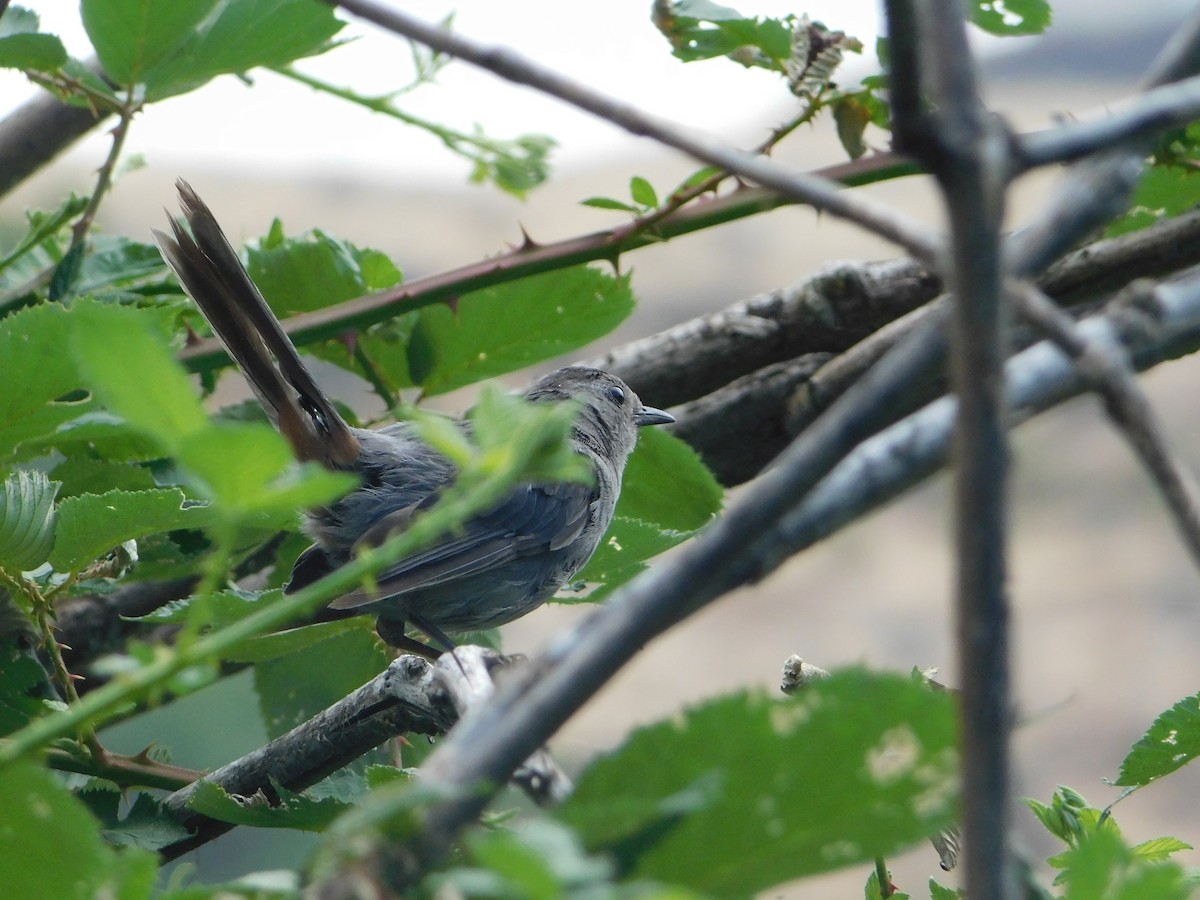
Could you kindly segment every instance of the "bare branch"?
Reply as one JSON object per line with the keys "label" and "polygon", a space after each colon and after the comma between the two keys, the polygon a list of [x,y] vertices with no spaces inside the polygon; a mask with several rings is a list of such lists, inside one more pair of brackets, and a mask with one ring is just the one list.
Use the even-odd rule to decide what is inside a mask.
{"label": "bare branch", "polygon": [[1104,398],[1106,411],[1118,430],[1124,435],[1147,470],[1165,500],[1187,548],[1200,567],[1200,491],[1185,463],[1171,451],[1165,430],[1159,422],[1148,399],[1135,381],[1124,356],[1101,344],[1090,342],[1077,327],[1075,321],[1036,288],[1028,286],[1014,295],[1020,313],[1038,326],[1075,361],[1082,375],[1089,380]]}
{"label": "bare branch", "polygon": [[1021,171],[1044,165],[1074,161],[1131,140],[1153,137],[1168,128],[1186,125],[1200,115],[1200,77],[1194,76],[1183,81],[1153,89],[1144,94],[1128,109],[1098,121],[1066,123],[1056,128],[1014,138],[1015,163]]}
{"label": "bare branch", "polygon": [[97,110],[69,105],[47,92],[25,103],[0,121],[0,198],[54,158],[110,115],[110,110]]}
{"label": "bare branch", "polygon": [[[907,99],[893,122],[904,150],[924,162],[941,184],[949,216],[948,283],[954,293],[950,319],[950,371],[959,406],[955,435],[955,553],[958,656],[962,680],[961,727],[964,835],[967,849],[966,886],[970,896],[998,900],[1009,895],[1009,761],[1010,699],[1007,573],[1007,443],[1002,371],[1007,351],[1006,314],[1002,289],[1001,234],[1005,195],[1011,175],[1009,135],[985,109],[977,93],[975,73],[967,43],[962,5],[955,0],[932,0],[926,3],[889,0],[886,7],[893,52],[892,80],[898,95]],[[923,82],[928,80],[929,108],[921,102]]]}
{"label": "bare branch", "polygon": [[[260,797],[266,802],[279,803],[277,784],[291,791],[302,791],[385,741],[403,733],[440,734],[452,726],[462,714],[491,697],[493,672],[507,664],[505,658],[486,648],[464,646],[442,656],[435,665],[417,656],[402,655],[373,680],[291,731],[165,798],[165,804],[194,835],[165,849],[162,856],[172,860],[232,829],[234,825],[197,814],[188,804],[202,783],[216,784],[228,794],[244,798]],[[571,782],[544,751],[538,751],[521,767],[520,785],[539,803],[558,802],[571,791]]]}
{"label": "bare branch", "polygon": [[[1121,146],[1095,156],[1073,167],[1041,217],[1012,238],[1005,250],[1010,273],[1019,278],[1030,277],[1038,273],[1091,232],[1125,210],[1142,169],[1144,154],[1150,146],[1150,137],[1140,134],[1129,139]],[[1160,54],[1152,66],[1146,88],[1152,88],[1200,73],[1200,13],[1196,13]]]}

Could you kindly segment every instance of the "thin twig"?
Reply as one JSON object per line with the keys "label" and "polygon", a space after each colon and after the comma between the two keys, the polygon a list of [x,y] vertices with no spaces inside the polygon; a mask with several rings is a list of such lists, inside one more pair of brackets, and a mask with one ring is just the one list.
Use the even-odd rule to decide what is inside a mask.
{"label": "thin twig", "polygon": [[1104,345],[1088,341],[1071,317],[1033,286],[1025,285],[1022,290],[1014,292],[1014,300],[1020,313],[1040,328],[1075,361],[1081,373],[1092,382],[1104,399],[1106,412],[1117,428],[1125,437],[1147,470],[1166,502],[1183,540],[1195,563],[1200,567],[1200,490],[1184,462],[1171,450],[1169,440],[1149,401],[1134,379],[1125,358]]}

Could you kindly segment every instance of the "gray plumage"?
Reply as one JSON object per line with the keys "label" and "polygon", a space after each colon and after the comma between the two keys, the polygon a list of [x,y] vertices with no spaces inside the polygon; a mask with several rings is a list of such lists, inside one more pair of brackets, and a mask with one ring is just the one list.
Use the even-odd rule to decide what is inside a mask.
{"label": "gray plumage", "polygon": [[[587,458],[595,475],[594,483],[532,483],[519,485],[493,508],[471,519],[460,529],[380,573],[371,589],[355,590],[329,604],[334,613],[368,612],[378,616],[378,631],[390,644],[412,647],[403,627],[409,621],[442,643],[449,643],[444,633],[494,627],[520,617],[548,599],[588,562],[612,519],[624,468],[641,426],[674,421],[670,414],[644,406],[628,386],[611,374],[585,367],[566,367],[543,378],[524,396],[534,403],[572,401],[581,405],[571,441],[574,450]],[[305,530],[316,542],[296,561],[288,591],[304,587],[351,559],[359,547],[376,545],[407,526],[414,516],[432,505],[456,472],[449,461],[420,440],[405,422],[372,431],[350,427],[317,385],[203,202],[185,182],[177,183],[188,230],[172,219],[173,236],[153,232],[164,257],[241,369],[268,414],[301,460],[315,460],[334,470],[355,472],[363,483],[337,503],[307,512]]]}

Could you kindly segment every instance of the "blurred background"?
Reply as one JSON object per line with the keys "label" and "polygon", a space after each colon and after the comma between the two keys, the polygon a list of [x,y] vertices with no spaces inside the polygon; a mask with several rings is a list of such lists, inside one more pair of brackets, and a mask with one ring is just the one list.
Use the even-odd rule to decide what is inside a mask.
{"label": "blurred background", "polygon": [[[587,196],[627,197],[629,177],[643,175],[664,195],[698,167],[688,160],[460,63],[400,102],[412,113],[468,131],[476,123],[496,138],[541,131],[558,140],[552,179],[521,201],[491,187],[468,185],[469,166],[430,137],[262,71],[253,90],[233,78],[220,78],[201,91],[150,108],[131,129],[126,165],[101,213],[100,227],[140,237],[161,224],[178,176],[189,179],[212,207],[235,243],[261,236],[277,214],[290,234],[315,227],[388,253],[410,278],[478,260],[521,241],[521,229],[548,242],[620,224],[624,216],[578,205]],[[1093,400],[1081,399],[1024,427],[1015,435],[1012,594],[1020,726],[1015,739],[1016,794],[1047,801],[1058,783],[1070,784],[1098,806],[1117,797],[1108,785],[1128,749],[1159,712],[1200,687],[1200,582],[1150,485]],[[560,733],[555,750],[571,767],[620,742],[631,728],[716,694],[747,687],[775,691],[783,660],[794,652],[825,668],[854,663],[895,670],[938,665],[944,682],[955,685],[947,483],[943,477],[791,561],[764,583],[729,597],[651,645]],[[792,114],[793,103],[776,77],[719,60],[683,66],[649,22],[649,3],[566,4],[537,0],[439,2],[421,4],[428,20],[455,11],[455,27],[470,36],[509,47],[647,109],[750,147]],[[1043,38],[979,39],[988,101],[1020,129],[1042,128],[1062,117],[1096,115],[1136,89],[1141,72],[1192,9],[1184,0],[1162,0],[1136,8],[1105,0],[1055,0],[1053,26]],[[640,309],[608,343],[619,343],[810,275],[834,260],[891,258],[894,248],[811,209],[785,209],[628,255]],[[170,746],[179,765],[213,768],[261,741],[238,727],[212,727],[234,715],[256,718],[248,676],[240,676],[106,737],[113,750],[136,752],[153,739]],[[394,90],[412,77],[406,44],[365,26],[350,25],[354,43],[298,65],[298,69],[365,92]],[[1165,833],[1200,840],[1200,773],[1183,771],[1168,789],[1149,787],[1117,807],[1116,816],[1132,843]],[[26,207],[46,208],[71,190],[87,191],[109,145],[99,131],[0,202],[0,229],[12,229]],[[1184,454],[1200,466],[1199,360],[1187,360],[1157,369],[1143,381]],[[305,848],[242,828],[192,856],[205,882],[292,863]],[[872,45],[879,26],[875,3],[828,0],[800,6],[762,0],[737,4],[744,14],[805,13]],[[551,605],[504,629],[506,650],[531,653],[587,608]],[[777,156],[805,170],[845,160],[830,123],[824,119],[786,142]],[[941,222],[940,205],[926,183],[910,179],[865,189],[931,224]],[[766,897],[860,897],[865,868],[771,891]],[[87,53],[76,9],[65,4],[25,0],[76,54]],[[916,893],[931,874],[945,882],[931,848],[922,847],[892,862],[897,885]],[[1009,218],[1017,226],[1047,199],[1058,173],[1045,171],[1019,184]],[[1020,843],[1038,861],[1054,849],[1031,815],[1016,811]],[[0,115],[34,93],[23,79],[0,75]],[[869,70],[852,58],[842,80],[852,82]],[[1176,857],[1198,866],[1200,853]]]}

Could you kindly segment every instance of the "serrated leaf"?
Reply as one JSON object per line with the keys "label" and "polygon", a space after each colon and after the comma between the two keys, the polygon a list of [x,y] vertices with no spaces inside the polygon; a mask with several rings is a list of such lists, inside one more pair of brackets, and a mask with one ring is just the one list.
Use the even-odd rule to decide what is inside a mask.
{"label": "serrated leaf", "polygon": [[791,698],[776,701],[759,694],[740,694],[708,702],[669,721],[638,730],[622,747],[591,765],[580,777],[576,793],[561,809],[560,816],[579,831],[590,851],[605,849],[628,877],[653,878],[722,896],[744,896],[790,879],[887,854],[916,842],[953,821],[956,790],[956,730],[951,697],[929,691],[907,677],[847,669]]}
{"label": "serrated leaf", "polygon": [[297,510],[332,501],[356,485],[357,479],[350,474],[330,472],[315,464],[295,465],[291,452],[283,438],[270,427],[260,423],[212,422],[177,447],[176,455],[179,463],[195,476],[199,486],[218,503],[218,513],[240,520],[254,519],[258,527],[282,527],[294,518]]}
{"label": "serrated leaf", "polygon": [[356,617],[328,622],[322,622],[258,636],[235,645],[223,654],[223,658],[232,662],[259,663],[303,651],[343,634],[354,632],[364,632],[374,641],[372,625],[368,617]]}
{"label": "serrated leaf", "polygon": [[4,890],[6,895],[16,898],[62,898],[99,896],[111,855],[100,839],[98,824],[85,807],[47,772],[23,760],[6,768],[0,782],[0,806],[4,811],[4,820],[0,830],[0,871],[4,872]]}
{"label": "serrated leaf", "polygon": [[66,51],[59,38],[53,35],[38,33],[39,19],[33,11],[17,6],[11,6],[0,17],[0,67],[47,71],[53,71],[65,63],[68,57]]}
{"label": "serrated leaf", "polygon": [[380,673],[389,663],[389,655],[368,628],[360,627],[338,633],[316,644],[295,652],[257,664],[254,668],[254,682],[265,727],[270,737],[277,737],[344,697]]}
{"label": "serrated leaf", "polygon": [[634,452],[626,468],[621,492],[611,525],[595,554],[578,576],[579,580],[595,584],[594,589],[586,595],[560,594],[559,602],[598,602],[646,568],[644,561],[684,541],[711,520],[722,506],[723,490],[692,448],[666,432],[656,429],[642,429]]}
{"label": "serrated leaf", "polygon": [[360,248],[319,230],[296,238],[283,238],[281,227],[257,245],[247,250],[247,270],[277,314],[283,317],[327,307],[365,294],[392,286],[401,280],[401,273],[384,253]]}
{"label": "serrated leaf", "polygon": [[[51,697],[47,672],[42,666],[34,651],[18,646],[17,642],[7,638],[0,643],[0,736],[8,735],[27,724],[47,708],[40,697]],[[21,611],[14,609],[3,611],[6,629],[11,634],[10,618],[23,617]],[[0,592],[0,608],[12,601]]]}
{"label": "serrated leaf", "polygon": [[277,590],[265,591],[260,593],[238,589],[231,589],[220,592],[193,596],[170,602],[142,616],[134,617],[138,621],[154,624],[188,624],[198,627],[224,627],[242,619],[258,610],[261,603],[271,602],[280,596],[282,592]]}
{"label": "serrated leaf", "polygon": [[72,304],[71,355],[86,377],[88,385],[108,408],[167,449],[175,449],[186,437],[202,431],[209,422],[198,396],[182,369],[168,351],[169,337],[162,326],[163,314],[147,310],[89,303]]}
{"label": "serrated leaf", "polygon": [[686,63],[728,55],[741,65],[760,67],[782,72],[791,50],[792,21],[769,18],[747,17],[736,10],[705,0],[680,0],[672,5],[670,17],[658,17],[655,22],[671,43],[673,54]]}
{"label": "serrated leaf", "polygon": [[1200,692],[1181,700],[1157,717],[1145,734],[1134,745],[1122,763],[1117,785],[1143,785],[1178,769],[1200,755]]}
{"label": "serrated leaf", "polygon": [[1180,851],[1193,849],[1192,845],[1184,842],[1175,837],[1165,836],[1141,842],[1131,848],[1132,853],[1139,858],[1152,862],[1165,860],[1172,854]]}
{"label": "serrated leaf", "polygon": [[1061,854],[1061,863],[1064,869],[1060,880],[1066,884],[1065,900],[1184,900],[1192,893],[1182,869],[1172,862],[1152,862],[1137,857],[1125,844],[1116,829],[1103,829],[1088,833],[1078,845]]}
{"label": "serrated leaf", "polygon": [[612,330],[627,317],[635,305],[627,276],[613,277],[587,265],[537,275],[463,295],[452,309],[442,304],[422,308],[408,346],[408,362],[413,381],[431,396],[531,365],[576,349]]}
{"label": "serrated leaf", "polygon": [[328,7],[303,0],[242,0],[236,3],[215,4],[212,0],[83,0],[82,9],[84,24],[108,75],[124,85],[144,84],[147,99],[152,101],[190,90],[221,74],[240,73],[258,66],[282,65],[326,49],[332,37],[343,25]]}
{"label": "serrated leaf", "polygon": [[11,575],[35,568],[45,562],[55,544],[55,500],[59,486],[57,482],[51,482],[42,472],[21,470],[14,473],[0,485],[0,568],[6,569]]}
{"label": "serrated leaf", "polygon": [[623,516],[615,516],[600,545],[583,570],[578,573],[577,580],[594,586],[585,594],[575,594],[568,589],[557,596],[556,601],[561,603],[584,602],[594,603],[603,600],[619,587],[647,568],[645,561],[680,543],[693,533],[664,529],[659,525]]}
{"label": "serrated leaf", "polygon": [[692,531],[706,525],[722,507],[723,489],[692,448],[681,440],[660,429],[643,427],[639,433],[637,446],[626,467],[617,512],[624,517],[653,523],[665,529],[680,531]]}
{"label": "serrated leaf", "polygon": [[116,489],[130,491],[148,490],[157,487],[154,477],[149,467],[80,456],[73,456],[66,459],[52,470],[53,478],[63,484],[59,494],[63,498],[82,494],[97,494]]}
{"label": "serrated leaf", "polygon": [[25,70],[54,71],[67,61],[68,55],[60,39],[51,34],[17,34],[0,38],[0,68],[13,68]]}
{"label": "serrated leaf", "polygon": [[332,798],[317,799],[276,788],[281,795],[281,803],[273,807],[262,794],[251,798],[235,799],[213,782],[201,781],[189,800],[189,808],[200,814],[233,824],[257,827],[286,828],[304,831],[320,832],[350,806],[346,803]]}
{"label": "serrated leaf", "polygon": [[176,488],[162,488],[135,492],[115,490],[100,494],[83,494],[65,499],[59,504],[57,535],[50,561],[59,572],[77,571],[125,541],[139,539],[149,535],[184,528],[202,528],[214,521],[211,507],[188,503],[184,493]]}
{"label": "serrated leaf", "polygon": [[1044,0],[973,0],[970,9],[970,17],[973,24],[990,33],[1001,36],[1033,35],[1043,33],[1051,24],[1051,6]]}
{"label": "serrated leaf", "polygon": [[[72,193],[56,210],[46,212],[33,210],[27,211],[28,229],[9,253],[0,259],[0,271],[6,269],[24,255],[63,229],[88,206],[88,197],[79,197]],[[6,280],[0,283],[15,287],[13,282]],[[45,264],[39,264],[39,268],[43,268]]]}
{"label": "serrated leaf", "polygon": [[104,837],[109,843],[155,851],[189,837],[190,833],[157,799],[146,793],[138,793],[126,815],[120,815],[123,796],[122,791],[102,784],[82,790],[79,797],[102,823]]}
{"label": "serrated leaf", "polygon": [[67,310],[57,304],[41,304],[0,319],[0,357],[4,362],[0,369],[0,459],[13,456],[21,443],[52,434],[59,426],[94,408],[94,403],[85,395],[74,396],[71,392],[80,387],[81,379],[70,355],[63,352],[64,337],[77,313],[76,309]]}

